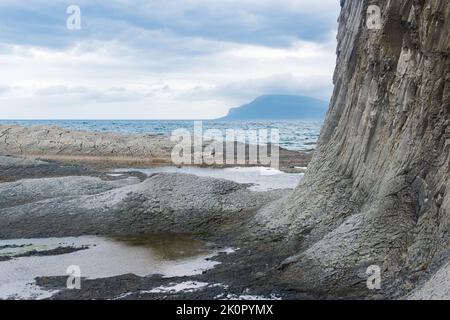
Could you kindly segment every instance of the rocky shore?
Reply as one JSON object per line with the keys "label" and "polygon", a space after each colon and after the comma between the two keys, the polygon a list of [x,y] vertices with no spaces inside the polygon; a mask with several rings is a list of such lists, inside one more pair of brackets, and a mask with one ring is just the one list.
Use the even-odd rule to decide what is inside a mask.
{"label": "rocky shore", "polygon": [[[52,126],[41,126],[27,127],[12,125],[0,125],[0,155],[10,155],[56,161],[67,164],[83,164],[94,169],[117,168],[142,168],[167,165],[173,165],[171,154],[173,149],[177,142],[171,141],[170,136],[149,134],[137,135],[128,135],[115,133],[79,131],[65,129]],[[305,151],[295,151],[279,148],[279,169],[286,172],[303,172],[311,159],[313,150]],[[248,164],[248,145],[245,145],[247,166]],[[201,141],[204,148],[212,141]],[[226,144],[224,144],[222,158],[226,151]],[[223,167],[228,166],[214,164],[213,167]],[[236,157],[237,145],[234,150]]]}
{"label": "rocky shore", "polygon": [[[381,29],[367,29],[366,14],[371,0],[343,0],[339,24],[335,89],[320,140],[304,178],[295,190],[250,191],[247,185],[225,180],[184,174],[158,173],[148,176],[130,172],[119,177],[109,175],[108,168],[167,164],[172,146],[164,136],[130,136],[69,131],[51,127],[0,127],[0,180],[0,238],[177,233],[188,233],[217,245],[241,248],[235,252],[214,257],[222,263],[200,275],[166,278],[155,275],[146,277],[129,275],[87,280],[81,290],[64,290],[65,279],[58,277],[41,277],[36,280],[42,287],[60,290],[53,299],[92,298],[124,299],[219,298],[224,290],[214,284],[226,285],[231,296],[252,295],[290,299],[334,298],[345,299],[450,299],[448,286],[450,253],[450,41],[449,35],[450,3],[444,0],[379,1],[383,15]],[[165,293],[151,292],[156,286],[195,281],[210,284],[199,290]],[[300,154],[286,151],[281,167],[285,170],[306,166]],[[367,287],[368,270],[372,265],[380,269],[381,288]]]}
{"label": "rocky shore", "polygon": [[[136,177],[130,176],[108,181],[95,177],[86,176],[78,177],[74,176],[53,178],[28,179],[0,184],[0,238],[13,238],[90,235],[95,234],[123,234],[169,232],[178,233],[199,233],[226,228],[228,222],[244,221],[249,214],[265,204],[281,197],[285,191],[252,192],[247,189],[248,185],[236,183],[228,180],[216,179],[185,174],[160,173],[151,175],[142,182]],[[14,166],[11,162],[11,158],[7,158],[10,166]],[[18,164],[22,164],[23,159],[18,159]]]}
{"label": "rocky shore", "polygon": [[[175,173],[156,173],[148,176],[140,172],[127,171],[120,174],[114,174],[116,168],[145,168],[172,165],[171,152],[174,144],[168,137],[148,135],[132,136],[114,134],[71,131],[55,127],[38,127],[0,126],[0,239],[20,239],[97,235],[107,236],[161,234],[190,234],[199,239],[220,245],[249,248],[230,255],[221,255],[213,259],[221,261],[219,267],[197,276],[170,278],[155,275],[144,277],[126,275],[103,279],[83,280],[82,291],[65,290],[67,277],[43,277],[36,280],[47,291],[59,290],[51,299],[70,299],[119,298],[136,299],[215,298],[225,293],[223,287],[209,286],[197,291],[162,293],[142,293],[156,287],[188,282],[219,283],[227,287],[225,297],[255,296],[270,297],[276,293],[277,297],[282,295],[273,282],[262,282],[259,288],[251,284],[253,277],[261,278],[266,269],[275,268],[276,256],[285,254],[280,251],[276,254],[270,251],[273,244],[264,245],[244,237],[248,223],[262,206],[280,198],[292,190],[277,190],[262,192],[249,191],[249,184],[241,184],[226,180]],[[303,172],[313,152],[296,152],[280,148],[281,170],[287,172]],[[75,250],[70,247],[62,247],[35,254],[63,254]],[[285,293],[284,298],[296,298],[297,294]],[[23,256],[36,256],[32,251]],[[6,261],[17,257],[3,257]],[[213,169],[225,166],[212,165]],[[254,265],[266,261],[260,267]]]}
{"label": "rocky shore", "polygon": [[[308,298],[309,294],[286,292],[273,281],[255,281],[263,278],[267,271],[276,267],[276,263],[287,257],[283,250],[275,249],[273,240],[267,243],[246,237],[247,226],[259,208],[281,197],[292,190],[277,190],[262,192],[249,191],[249,184],[241,184],[226,180],[184,174],[158,173],[146,177],[133,172],[111,177],[107,171],[89,169],[81,165],[72,165],[67,173],[66,165],[51,161],[25,159],[11,156],[0,156],[0,165],[12,172],[28,172],[31,178],[0,183],[0,239],[23,239],[90,235],[117,236],[161,234],[191,234],[196,238],[214,243],[216,247],[229,246],[244,248],[233,253],[213,257],[222,264],[200,275],[185,277],[163,277],[156,275],[145,277],[125,275],[99,279],[83,280],[83,290],[65,290],[67,277],[43,277],[37,279],[37,284],[48,291],[57,290],[51,299],[113,299],[122,297],[128,299],[212,299],[222,295],[231,297],[252,296],[286,298]],[[207,286],[201,290],[176,291],[169,293],[150,293],[151,289],[186,282],[217,283],[221,286]],[[3,261],[21,257],[63,254],[79,250],[80,248],[60,247],[55,249],[39,252],[32,251],[25,254],[4,257]],[[56,173],[69,175],[58,177],[42,177],[49,168]]]}

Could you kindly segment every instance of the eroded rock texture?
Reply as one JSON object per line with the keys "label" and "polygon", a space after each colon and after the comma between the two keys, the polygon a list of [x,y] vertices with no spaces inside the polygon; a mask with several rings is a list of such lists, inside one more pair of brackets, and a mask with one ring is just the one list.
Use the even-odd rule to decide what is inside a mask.
{"label": "eroded rock texture", "polygon": [[[339,21],[337,61],[334,78],[335,89],[319,145],[305,178],[293,194],[260,210],[255,220],[264,232],[274,237],[284,237],[295,253],[282,264],[282,281],[296,289],[316,291],[335,296],[377,296],[394,297],[401,296],[427,279],[448,261],[450,238],[450,194],[449,190],[450,114],[450,2],[446,0],[413,0],[391,1],[347,0],[343,4]],[[366,270],[369,265],[380,265],[382,272],[382,291],[366,289]],[[378,31],[366,28],[366,13],[370,4],[377,4],[381,8],[382,26]]]}
{"label": "eroded rock texture", "polygon": [[[72,130],[51,126],[38,126],[26,127],[15,125],[0,125],[0,156],[10,155],[56,161],[67,164],[65,167],[53,168],[59,170],[59,175],[67,175],[68,171],[75,172],[76,168],[70,168],[69,164],[86,165],[92,168],[133,167],[146,167],[158,165],[173,165],[172,152],[176,151],[175,146],[180,144],[182,140],[166,135],[142,134],[124,134],[109,132],[93,132]],[[190,144],[192,153],[191,160],[203,158],[202,165],[222,167],[225,162],[226,149],[230,147],[236,155],[238,149],[244,148],[245,154],[240,165],[255,165],[249,162],[249,145],[237,144],[228,146],[224,143],[222,151],[213,150],[215,155],[211,155],[211,148],[212,140],[195,136],[184,148],[188,149]],[[289,172],[304,172],[299,167],[306,167],[311,159],[312,154],[311,150],[299,151],[289,150],[279,147],[279,165],[281,170]],[[41,177],[50,174],[42,164],[36,164],[34,169],[28,168],[27,174],[0,171],[0,181],[8,181],[20,177],[29,177],[30,173]],[[195,149],[193,145],[202,145],[202,155]],[[266,161],[260,161],[256,165],[267,166]],[[35,169],[39,168],[43,171],[40,176]],[[4,160],[0,159],[0,170]],[[184,164],[195,164],[188,161]],[[223,161],[216,162],[221,157]]]}
{"label": "eroded rock texture", "polygon": [[183,174],[158,173],[141,182],[135,177],[106,182],[94,177],[66,177],[22,180],[15,182],[0,184],[0,239],[89,235],[99,234],[106,235],[152,233],[201,233],[208,232],[218,234],[220,229],[227,233],[233,231],[236,226],[263,205],[281,197],[287,190],[278,190],[263,192],[254,192],[247,189],[248,185],[220,179]]}
{"label": "eroded rock texture", "polygon": [[143,162],[148,165],[154,163],[168,163],[174,143],[166,136],[146,134],[136,135],[124,135],[116,133],[102,132],[91,132],[70,130],[52,126],[35,126],[30,128],[12,125],[0,125],[0,154],[6,155],[37,156],[47,159],[62,160],[74,160],[89,163],[101,160],[106,166],[109,161],[121,162],[125,164]]}

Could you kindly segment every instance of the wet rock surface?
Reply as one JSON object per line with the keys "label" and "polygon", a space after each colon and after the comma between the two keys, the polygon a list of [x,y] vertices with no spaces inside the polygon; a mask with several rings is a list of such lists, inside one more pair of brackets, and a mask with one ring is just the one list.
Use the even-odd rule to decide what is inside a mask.
{"label": "wet rock surface", "polygon": [[[218,248],[232,245],[238,247],[242,245],[249,249],[231,254],[222,254],[214,258],[222,261],[219,266],[198,276],[165,278],[156,276],[142,277],[126,275],[100,279],[83,279],[83,290],[66,290],[66,277],[45,277],[37,279],[37,283],[47,290],[59,290],[52,299],[167,299],[184,298],[188,299],[209,298],[236,299],[243,295],[249,297],[281,298],[281,292],[273,282],[262,280],[268,269],[275,267],[279,255],[286,256],[282,251],[272,253],[271,244],[247,243],[239,240],[246,229],[246,223],[262,205],[281,197],[291,190],[278,190],[263,192],[248,191],[250,184],[240,184],[232,181],[184,174],[156,173],[142,179],[125,173],[111,180],[103,180],[107,173],[98,171],[94,176],[76,176],[26,179],[0,184],[0,239],[92,235],[115,235],[175,233],[196,233],[202,239],[215,242]],[[38,251],[32,250],[12,256],[3,256],[3,261],[18,258],[67,254],[81,249],[70,246]],[[160,292],[149,292],[158,287],[167,287],[186,282],[208,283],[202,288],[173,291],[164,289]],[[21,167],[34,166],[35,160],[8,157],[10,168],[15,164]],[[285,293],[284,298],[297,296],[290,293]],[[253,284],[254,279],[261,279],[258,286]]]}
{"label": "wet rock surface", "polygon": [[[288,290],[274,281],[264,278],[268,271],[276,267],[277,261],[284,256],[280,253],[273,250],[271,256],[266,253],[275,248],[269,244],[265,247],[247,246],[245,250],[239,249],[232,253],[221,253],[211,259],[221,262],[212,269],[205,271],[201,274],[192,276],[170,277],[164,277],[160,275],[153,275],[145,277],[141,277],[131,274],[99,279],[81,279],[81,290],[66,290],[67,277],[38,277],[35,282],[44,289],[51,291],[58,291],[49,299],[101,299],[122,300],[131,299],[135,300],[156,299],[186,299],[190,300],[207,299],[230,299],[234,300],[253,299],[315,299],[319,297],[307,292]],[[218,248],[222,247],[218,243]]]}

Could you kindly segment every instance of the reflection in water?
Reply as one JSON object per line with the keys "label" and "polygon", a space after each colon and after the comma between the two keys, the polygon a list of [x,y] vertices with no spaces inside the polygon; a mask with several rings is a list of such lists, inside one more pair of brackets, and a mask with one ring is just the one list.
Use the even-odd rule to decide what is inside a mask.
{"label": "reflection in water", "polygon": [[[209,259],[218,254],[218,250],[208,249],[208,245],[187,235],[153,235],[151,236],[135,236],[111,238],[88,236],[68,238],[1,240],[0,245],[5,251],[0,250],[0,294],[0,299],[16,298],[21,299],[36,299],[50,297],[54,292],[45,291],[35,285],[34,278],[45,276],[67,276],[66,271],[69,266],[75,265],[80,267],[82,277],[90,279],[111,277],[130,273],[140,276],[159,274],[166,277],[185,276],[200,274],[205,270],[213,268],[218,262]],[[32,248],[36,251],[45,251],[63,247],[85,247],[89,249],[58,255],[46,255],[14,258],[15,249],[23,253],[24,248]],[[9,257],[13,258],[2,262]]]}
{"label": "reflection in water", "polygon": [[186,258],[207,254],[212,252],[207,247],[204,242],[193,238],[192,236],[183,234],[164,234],[160,235],[143,235],[121,236],[114,237],[112,239],[123,243],[127,245],[151,249],[155,255],[159,256],[162,260],[174,260]]}

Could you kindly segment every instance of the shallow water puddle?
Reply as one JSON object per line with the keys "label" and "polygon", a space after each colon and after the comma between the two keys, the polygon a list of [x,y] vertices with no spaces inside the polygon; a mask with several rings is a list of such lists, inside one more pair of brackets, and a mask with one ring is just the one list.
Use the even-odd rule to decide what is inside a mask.
{"label": "shallow water puddle", "polygon": [[[202,273],[205,270],[213,268],[218,262],[209,260],[220,252],[231,252],[231,249],[222,250],[213,250],[206,244],[184,235],[160,235],[158,236],[143,236],[111,238],[88,236],[72,238],[22,239],[14,240],[0,240],[0,295],[0,299],[39,299],[50,297],[54,292],[45,291],[36,285],[34,279],[43,276],[69,276],[66,272],[69,266],[79,266],[81,271],[81,277],[90,279],[111,277],[130,273],[140,276],[146,276],[154,274],[160,274],[166,277],[183,276],[188,276]],[[63,254],[19,257],[13,257],[19,255],[23,255],[27,250],[44,254],[50,250],[67,247],[75,248],[88,247],[85,249]],[[13,258],[9,260],[1,261],[9,257]]]}
{"label": "shallow water puddle", "polygon": [[168,166],[167,167],[163,167],[144,169],[118,169],[114,171],[116,172],[138,171],[148,175],[161,172],[168,173],[182,173],[191,174],[199,176],[225,179],[240,183],[247,183],[254,184],[248,189],[254,191],[265,191],[279,189],[294,189],[298,184],[305,174],[301,173],[286,173],[273,168],[263,167],[245,167],[219,168],[180,167]]}

